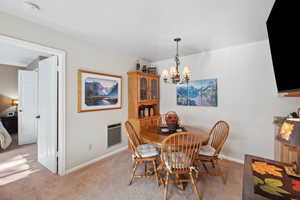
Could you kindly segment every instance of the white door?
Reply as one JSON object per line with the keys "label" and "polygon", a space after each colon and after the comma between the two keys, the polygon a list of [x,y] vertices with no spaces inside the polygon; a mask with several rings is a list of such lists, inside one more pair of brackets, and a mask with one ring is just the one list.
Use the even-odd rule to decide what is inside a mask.
{"label": "white door", "polygon": [[29,71],[19,70],[18,73],[18,93],[19,97],[18,114],[18,143],[19,145],[35,143],[37,142],[37,122],[36,118],[37,112],[37,72],[33,71]]}
{"label": "white door", "polygon": [[57,171],[57,109],[57,101],[58,97],[57,93],[58,89],[57,79],[58,75],[57,68],[57,56],[53,56],[39,62],[38,79],[38,160],[44,167],[48,168],[51,172],[56,173]]}

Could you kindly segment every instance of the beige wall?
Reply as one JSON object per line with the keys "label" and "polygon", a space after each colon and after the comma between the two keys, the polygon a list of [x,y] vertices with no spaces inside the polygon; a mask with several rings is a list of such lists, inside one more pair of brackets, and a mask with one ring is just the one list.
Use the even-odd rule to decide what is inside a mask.
{"label": "beige wall", "polygon": [[18,97],[18,71],[17,73],[18,67],[0,65],[0,117],[5,116],[7,116],[8,111],[9,112],[13,112],[17,109],[13,106],[11,106],[12,100],[13,99],[17,99]]}
{"label": "beige wall", "polygon": [[[66,93],[66,109],[67,113],[66,120],[66,168],[70,169],[84,163],[97,158],[109,152],[127,145],[126,134],[123,129],[123,143],[108,149],[106,147],[107,136],[106,135],[106,125],[117,122],[124,122],[127,118],[127,81],[126,72],[134,68],[135,62],[138,58],[115,52],[111,52],[105,49],[101,49],[81,40],[47,28],[39,25],[34,24],[4,13],[0,13],[0,23],[1,25],[0,34],[36,43],[66,51],[67,56],[66,61],[67,66],[66,81],[67,90]],[[82,113],[77,113],[77,69],[85,69],[93,71],[121,75],[123,76],[123,109],[103,111]],[[88,149],[91,144],[93,149]]]}

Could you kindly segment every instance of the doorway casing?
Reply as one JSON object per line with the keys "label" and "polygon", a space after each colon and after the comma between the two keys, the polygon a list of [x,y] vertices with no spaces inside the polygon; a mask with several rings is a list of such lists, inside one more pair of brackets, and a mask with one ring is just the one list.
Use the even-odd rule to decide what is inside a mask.
{"label": "doorway casing", "polygon": [[61,176],[65,175],[66,171],[66,161],[65,157],[66,151],[66,95],[65,97],[66,91],[66,55],[65,51],[52,48],[26,41],[6,36],[0,34],[0,42],[6,43],[20,47],[29,49],[46,53],[54,55],[58,57],[58,72],[59,76],[58,79],[59,83],[58,92],[58,145],[58,174]]}

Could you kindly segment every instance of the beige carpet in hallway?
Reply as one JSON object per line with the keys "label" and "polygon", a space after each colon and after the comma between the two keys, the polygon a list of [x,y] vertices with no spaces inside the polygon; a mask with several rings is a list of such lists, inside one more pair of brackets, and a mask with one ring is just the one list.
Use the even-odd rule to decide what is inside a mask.
{"label": "beige carpet in hallway", "polygon": [[[136,179],[131,186],[128,186],[128,182],[131,171],[131,160],[130,153],[126,151],[120,153],[63,177],[60,177],[50,173],[36,161],[36,145],[28,145],[6,153],[0,153],[0,199],[4,200],[98,200],[142,200],[163,199],[163,187],[158,187],[154,179]],[[227,161],[222,161],[223,169],[227,177],[227,184],[224,186],[219,177],[215,177],[203,176],[198,183],[198,187],[202,194],[204,200],[240,200],[242,191],[242,165]],[[194,199],[194,194],[189,183],[185,191],[181,191],[171,184],[169,188],[169,200],[189,200]]]}

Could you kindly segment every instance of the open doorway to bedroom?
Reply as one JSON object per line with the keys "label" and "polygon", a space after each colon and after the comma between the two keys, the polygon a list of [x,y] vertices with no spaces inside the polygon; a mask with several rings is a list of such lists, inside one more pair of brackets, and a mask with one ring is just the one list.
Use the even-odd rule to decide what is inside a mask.
{"label": "open doorway to bedroom", "polygon": [[64,114],[64,52],[22,41],[0,36],[0,172],[1,184],[9,183],[17,177],[21,177],[37,171],[44,170],[61,175],[64,175]]}

